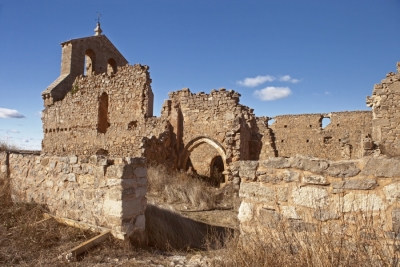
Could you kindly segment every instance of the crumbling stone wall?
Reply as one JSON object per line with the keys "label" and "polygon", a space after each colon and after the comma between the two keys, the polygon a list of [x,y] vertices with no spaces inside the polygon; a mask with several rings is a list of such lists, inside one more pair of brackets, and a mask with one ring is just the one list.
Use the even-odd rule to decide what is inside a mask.
{"label": "crumbling stone wall", "polygon": [[[200,138],[207,138],[222,148],[226,164],[243,159],[250,159],[250,152],[249,143],[252,137],[252,132],[256,126],[256,122],[253,110],[238,103],[240,94],[232,90],[227,91],[223,88],[218,91],[213,89],[209,95],[202,92],[195,94],[191,93],[187,87],[180,91],[169,93],[169,99],[164,104],[162,112],[162,116],[168,117],[173,129],[174,134],[177,138],[176,145],[177,150],[180,156],[180,168],[184,169],[185,159],[189,150],[193,150],[191,146],[193,141]],[[197,159],[190,159],[194,165]],[[198,146],[199,144],[193,144]]]}
{"label": "crumbling stone wall", "polygon": [[[372,133],[371,123],[372,115],[370,111],[354,111],[352,112],[333,112],[329,114],[312,114],[290,115],[276,116],[273,124],[268,127],[272,130],[269,134],[273,139],[273,150],[271,145],[268,145],[269,140],[266,139],[261,153],[264,159],[269,156],[278,156],[291,157],[297,154],[306,155],[334,160],[349,159],[354,159],[364,157],[364,149],[363,142],[365,138],[370,138]],[[324,128],[322,128],[322,118],[330,118],[330,123]]]}
{"label": "crumbling stone wall", "polygon": [[71,90],[62,101],[57,101],[52,105],[46,107],[42,115],[44,135],[42,152],[52,155],[67,155],[71,154],[82,155],[105,154],[112,156],[142,156],[143,152],[141,148],[143,138],[160,135],[165,129],[166,122],[160,124],[165,127],[154,127],[154,120],[146,119],[152,116],[152,111],[149,110],[153,100],[150,85],[151,81],[147,66],[136,65],[132,66],[126,66],[118,68],[118,73],[111,75],[103,74],[86,77],[79,76],[75,81]]}
{"label": "crumbling stone wall", "polygon": [[372,121],[372,139],[383,154],[393,156],[400,156],[400,111],[399,113],[400,105],[400,61],[397,64],[397,73],[390,72],[380,83],[375,85],[371,97],[367,97],[367,105],[372,107],[373,118]]}
{"label": "crumbling stone wall", "polygon": [[241,179],[239,195],[242,200],[238,216],[242,234],[253,233],[256,229],[275,226],[285,219],[295,231],[314,231],[319,227],[331,231],[344,220],[347,225],[355,225],[354,217],[361,213],[367,214],[373,218],[374,223],[390,235],[400,230],[399,210],[400,178],[399,159],[383,157],[365,157],[361,159],[337,161],[301,156],[287,158],[278,157],[257,161],[242,161],[232,165],[236,177]]}
{"label": "crumbling stone wall", "polygon": [[[108,158],[104,156],[71,156],[65,157],[49,156],[38,156],[26,154],[16,154],[10,153],[8,167],[10,171],[9,178],[11,183],[12,199],[16,202],[32,202],[42,204],[48,208],[50,213],[58,217],[67,218],[85,223],[112,229],[112,233],[119,238],[123,238],[135,231],[143,232],[145,225],[144,213],[146,206],[147,173],[146,162],[144,158]],[[0,167],[3,168],[3,160]]]}

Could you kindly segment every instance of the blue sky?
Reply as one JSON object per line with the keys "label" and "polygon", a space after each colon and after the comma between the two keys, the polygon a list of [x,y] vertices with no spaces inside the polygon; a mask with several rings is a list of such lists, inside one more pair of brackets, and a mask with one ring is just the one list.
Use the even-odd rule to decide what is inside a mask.
{"label": "blue sky", "polygon": [[41,92],[57,78],[60,72],[61,56],[61,41],[94,35],[96,11],[102,13],[101,22],[103,32],[114,44],[131,64],[139,63],[150,66],[150,74],[153,80],[152,86],[155,96],[154,114],[159,115],[162,103],[169,92],[188,87],[194,92],[206,92],[223,87],[237,91],[242,95],[241,103],[254,108],[257,116],[272,116],[286,114],[315,113],[350,110],[368,110],[365,104],[365,97],[371,93],[374,84],[380,82],[388,72],[396,70],[396,62],[400,60],[400,36],[397,29],[400,24],[400,0],[351,0],[345,1],[331,0],[273,0],[269,1],[169,0],[116,0],[112,1],[90,0],[0,0],[0,137],[28,149],[39,149],[42,136],[40,113],[43,108]]}

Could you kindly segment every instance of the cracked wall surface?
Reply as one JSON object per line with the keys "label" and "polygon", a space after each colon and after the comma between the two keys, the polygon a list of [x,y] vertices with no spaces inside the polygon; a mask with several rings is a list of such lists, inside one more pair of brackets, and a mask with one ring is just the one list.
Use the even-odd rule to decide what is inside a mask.
{"label": "cracked wall surface", "polygon": [[400,154],[400,97],[400,61],[397,64],[397,73],[391,72],[387,74],[385,79],[382,80],[380,84],[375,84],[371,97],[367,97],[367,105],[372,107],[373,116],[372,123],[372,139],[379,147],[382,153],[391,156],[399,156]]}

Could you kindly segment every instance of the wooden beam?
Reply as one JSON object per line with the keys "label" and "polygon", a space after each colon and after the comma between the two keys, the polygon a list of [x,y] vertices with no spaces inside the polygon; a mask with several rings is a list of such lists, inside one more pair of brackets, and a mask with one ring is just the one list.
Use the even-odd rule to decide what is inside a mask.
{"label": "wooden beam", "polygon": [[77,228],[83,229],[84,230],[88,230],[94,232],[105,232],[110,230],[108,229],[103,227],[97,226],[90,224],[73,220],[72,219],[62,218],[51,215],[47,213],[45,213],[44,216],[46,218],[52,218],[59,222],[60,223]]}
{"label": "wooden beam", "polygon": [[65,256],[68,262],[73,261],[75,261],[77,256],[89,250],[89,249],[98,245],[105,240],[108,239],[111,232],[111,229],[107,231],[102,233],[91,239],[84,242],[78,246],[70,250]]}

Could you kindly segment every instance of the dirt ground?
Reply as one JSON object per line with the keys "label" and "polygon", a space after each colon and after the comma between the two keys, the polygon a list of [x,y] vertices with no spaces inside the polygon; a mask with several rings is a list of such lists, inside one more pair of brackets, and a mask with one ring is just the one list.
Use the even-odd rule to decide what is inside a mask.
{"label": "dirt ground", "polygon": [[[79,257],[77,261],[68,263],[65,259],[65,253],[76,246],[98,234],[67,226],[59,223],[52,219],[42,222],[45,209],[37,205],[19,204],[12,203],[8,197],[2,195],[2,200],[0,204],[0,266],[135,266],[212,266],[212,258],[216,256],[212,251],[202,248],[188,248],[178,250],[172,247],[168,249],[159,249],[155,246],[134,247],[127,241],[118,240],[111,237],[96,247],[91,249]],[[220,229],[229,228],[237,228],[236,212],[230,209],[222,210],[193,211],[182,203],[166,204],[156,197],[149,197],[148,203],[163,211],[167,210],[181,221],[187,219],[192,226],[197,224],[206,225],[205,229],[216,226]],[[163,224],[167,232],[173,229],[179,232],[185,229],[179,229],[173,224]],[[146,220],[151,222],[153,219],[146,214]],[[185,224],[180,228],[186,228]]]}

